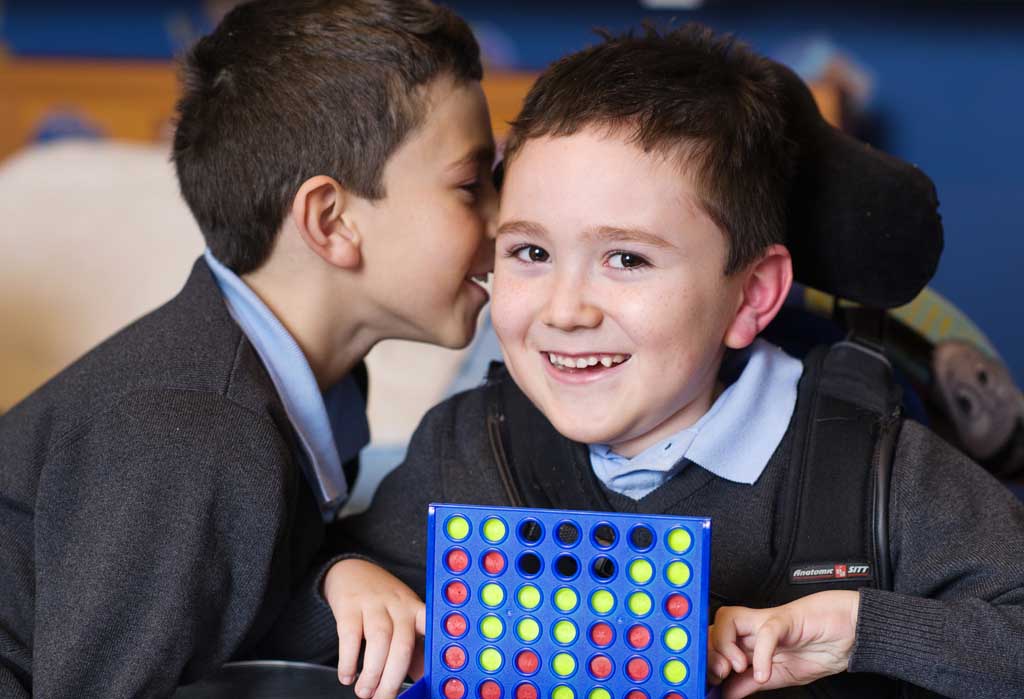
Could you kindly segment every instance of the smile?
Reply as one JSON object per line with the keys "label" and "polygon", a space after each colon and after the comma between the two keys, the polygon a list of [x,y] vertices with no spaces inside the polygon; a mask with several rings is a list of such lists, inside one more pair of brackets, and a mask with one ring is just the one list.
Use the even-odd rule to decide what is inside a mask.
{"label": "smile", "polygon": [[629,359],[631,355],[616,353],[572,354],[563,354],[552,352],[544,352],[550,364],[560,370],[570,371],[589,370],[600,371],[599,366],[604,370],[623,363]]}

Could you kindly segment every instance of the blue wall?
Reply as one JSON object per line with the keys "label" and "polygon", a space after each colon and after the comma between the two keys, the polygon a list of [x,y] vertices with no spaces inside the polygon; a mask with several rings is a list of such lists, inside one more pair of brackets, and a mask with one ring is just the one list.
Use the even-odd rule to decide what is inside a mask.
{"label": "blue wall", "polygon": [[[946,249],[933,286],[963,309],[989,337],[1013,369],[1018,383],[1024,384],[1024,313],[1019,309],[1024,289],[1024,100],[1024,1],[986,7],[973,3],[914,3],[897,10],[880,3],[844,3],[824,9],[819,3],[720,2],[700,11],[649,11],[629,2],[542,2],[535,0],[484,3],[465,0],[449,3],[472,22],[495,60],[523,68],[541,68],[562,54],[594,42],[591,27],[625,28],[649,16],[662,21],[700,19],[718,30],[733,32],[767,54],[778,55],[795,40],[824,36],[872,73],[876,84],[870,111],[874,125],[866,137],[878,146],[922,167],[936,182],[946,229]],[[209,27],[203,3],[156,0],[145,3],[71,3],[12,0],[0,5],[0,37],[15,54],[167,58]]]}

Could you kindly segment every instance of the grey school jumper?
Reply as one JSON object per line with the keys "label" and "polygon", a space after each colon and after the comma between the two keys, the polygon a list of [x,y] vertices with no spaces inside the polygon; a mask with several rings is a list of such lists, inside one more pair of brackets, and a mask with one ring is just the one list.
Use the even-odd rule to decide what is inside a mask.
{"label": "grey school jumper", "polygon": [[[953,697],[1024,697],[1024,506],[986,472],[917,423],[905,422],[896,452],[891,489],[890,536],[895,592],[862,589],[856,643],[849,670],[886,675]],[[790,428],[759,480],[751,486],[730,482],[692,464],[638,502],[605,489],[591,471],[586,446],[563,439],[534,408],[527,425],[508,425],[511,437],[530,440],[532,451],[551,455],[543,466],[534,466],[536,500],[561,508],[575,504],[581,509],[708,516],[713,519],[711,591],[735,604],[753,605],[777,551],[782,550],[775,525],[780,516],[779,490],[796,436]],[[510,506],[489,439],[487,393],[481,388],[454,396],[428,413],[412,438],[406,461],[383,481],[367,514],[346,521],[353,549],[383,563],[421,595],[424,591],[426,511],[430,502]],[[589,483],[590,503],[566,503],[563,492],[550,484],[571,479]],[[806,689],[782,690],[770,696],[808,696]],[[525,400],[505,374],[506,392]]]}
{"label": "grey school jumper", "polygon": [[179,296],[100,345],[0,419],[0,697],[167,697],[177,685],[197,680],[229,659],[245,657],[324,659],[336,654],[337,640],[332,614],[317,594],[317,579],[332,551],[324,543],[330,536],[294,456],[293,433],[271,381],[246,338],[230,317],[208,267],[200,259]]}

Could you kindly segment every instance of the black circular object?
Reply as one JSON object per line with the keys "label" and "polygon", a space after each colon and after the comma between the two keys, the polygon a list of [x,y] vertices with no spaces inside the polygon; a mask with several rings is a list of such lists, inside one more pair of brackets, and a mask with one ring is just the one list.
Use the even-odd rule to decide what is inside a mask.
{"label": "black circular object", "polygon": [[579,571],[579,563],[574,556],[566,554],[558,557],[555,562],[555,570],[558,576],[565,579],[570,579],[576,576]]}
{"label": "black circular object", "polygon": [[517,567],[521,574],[528,577],[537,575],[541,569],[541,559],[534,553],[528,552],[521,555],[517,562]]}
{"label": "black circular object", "polygon": [[557,533],[558,541],[565,546],[570,546],[576,543],[579,539],[580,532],[578,526],[570,522],[563,522],[558,526]]}
{"label": "black circular object", "polygon": [[615,576],[616,566],[614,560],[606,556],[599,556],[593,560],[591,568],[594,577],[601,581],[605,581],[609,580]]}
{"label": "black circular object", "polygon": [[613,547],[617,539],[617,534],[615,528],[608,524],[602,524],[594,528],[593,537],[595,544],[601,548],[607,549]]}
{"label": "black circular object", "polygon": [[519,526],[519,534],[520,538],[524,543],[531,544],[538,543],[541,539],[543,535],[543,529],[538,521],[530,519],[521,522]]}
{"label": "black circular object", "polygon": [[653,534],[649,528],[641,525],[633,528],[630,533],[630,542],[633,548],[639,551],[646,551],[653,545]]}

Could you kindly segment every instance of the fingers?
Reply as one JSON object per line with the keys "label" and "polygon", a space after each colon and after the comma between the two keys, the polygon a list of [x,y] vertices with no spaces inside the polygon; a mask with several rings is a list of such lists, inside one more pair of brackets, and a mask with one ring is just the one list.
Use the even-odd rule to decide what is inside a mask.
{"label": "fingers", "polygon": [[363,624],[366,643],[363,659],[363,666],[355,687],[355,694],[362,699],[370,699],[376,690],[384,668],[392,641],[393,627],[392,619],[386,608],[378,607],[372,607],[365,610],[363,616]]}
{"label": "fingers", "polygon": [[755,681],[762,684],[768,682],[771,676],[772,660],[779,642],[788,632],[788,623],[782,618],[778,616],[772,616],[757,630],[752,662]]}
{"label": "fingers", "polygon": [[363,632],[361,612],[357,609],[346,609],[338,612],[336,618],[339,643],[338,677],[342,684],[351,685],[355,678]]}
{"label": "fingers", "polygon": [[721,699],[741,699],[750,696],[767,688],[754,680],[752,670],[738,675],[732,675],[722,684]]}
{"label": "fingers", "polygon": [[[344,684],[355,682],[355,694],[361,699],[394,699],[408,671],[421,676],[423,669],[422,644],[417,654],[417,632],[424,634],[426,622],[425,606],[405,584],[377,565],[357,559],[345,559],[333,565],[325,577],[323,593],[335,616],[339,639],[338,678]],[[357,676],[360,649],[364,641],[362,669]]]}
{"label": "fingers", "polygon": [[731,666],[728,660],[716,651],[709,648],[707,665],[708,671],[708,681],[714,686],[719,685],[729,674],[731,670]]}
{"label": "fingers", "polygon": [[396,696],[412,662],[416,639],[415,617],[406,612],[406,616],[394,619],[394,631],[385,667],[380,682],[374,695],[374,699],[392,699]]}
{"label": "fingers", "polygon": [[424,675],[424,637],[417,635],[413,653],[412,661],[409,668],[409,676],[415,681],[419,680]]}
{"label": "fingers", "polygon": [[748,666],[747,656],[738,644],[737,635],[743,631],[738,624],[740,611],[750,611],[732,607],[722,607],[716,615],[714,625],[709,628],[709,642],[716,652],[727,660],[731,667],[732,671],[738,674],[744,672]]}

